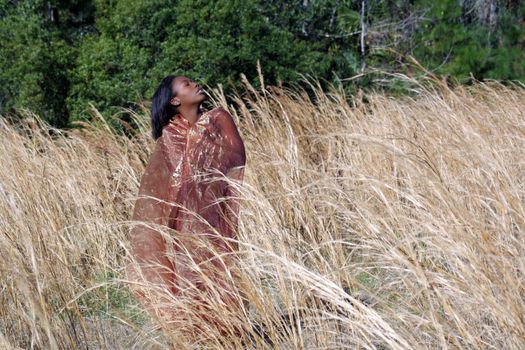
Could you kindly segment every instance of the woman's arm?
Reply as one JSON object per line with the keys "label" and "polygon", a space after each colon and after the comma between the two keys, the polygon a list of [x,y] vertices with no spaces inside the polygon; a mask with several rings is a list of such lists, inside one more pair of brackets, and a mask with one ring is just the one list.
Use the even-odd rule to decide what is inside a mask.
{"label": "woman's arm", "polygon": [[138,198],[135,203],[132,220],[137,222],[130,232],[131,244],[131,252],[135,260],[140,266],[141,272],[149,283],[161,283],[170,289],[175,279],[172,272],[173,266],[166,255],[167,251],[166,242],[162,233],[155,225],[167,226],[170,212],[172,208],[170,201],[172,174],[165,156],[165,142],[164,137],[158,141],[154,151],[150,157],[141,180]]}
{"label": "woman's arm", "polygon": [[[237,239],[238,220],[240,205],[242,198],[241,188],[244,176],[244,167],[242,166],[230,168],[226,175],[232,182],[227,184],[224,194],[224,201],[222,205],[224,216],[223,218],[225,226],[222,234],[230,238]],[[233,243],[229,243],[234,250],[238,250],[238,244],[234,241]]]}
{"label": "woman's arm", "polygon": [[[223,194],[225,199],[222,205],[224,214],[223,221],[224,219],[223,235],[230,238],[237,238],[238,218],[241,196],[240,189],[244,176],[244,168],[246,161],[246,157],[244,143],[240,135],[237,127],[230,113],[223,108],[219,108],[219,112],[215,119],[215,125],[218,129],[219,135],[215,142],[229,151],[229,154],[224,156],[222,160],[227,169],[226,176],[231,182],[228,183]],[[237,243],[229,243],[234,250],[238,249]]]}
{"label": "woman's arm", "polygon": [[233,119],[230,113],[221,107],[217,116],[215,120],[215,125],[219,130],[219,136],[215,142],[221,146],[222,146],[237,154],[238,158],[238,164],[232,165],[235,166],[244,165],[246,157],[244,144]]}

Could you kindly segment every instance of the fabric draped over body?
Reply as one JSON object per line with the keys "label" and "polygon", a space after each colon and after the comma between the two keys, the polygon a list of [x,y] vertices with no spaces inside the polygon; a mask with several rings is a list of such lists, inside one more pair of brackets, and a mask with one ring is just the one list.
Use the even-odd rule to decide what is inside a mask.
{"label": "fabric draped over body", "polygon": [[[146,307],[165,319],[173,321],[180,317],[180,311],[168,306],[180,296],[185,296],[187,291],[196,290],[200,293],[206,291],[206,284],[203,279],[203,274],[210,278],[226,299],[234,303],[233,283],[226,283],[233,276],[228,253],[237,251],[238,245],[221,237],[236,239],[239,207],[239,198],[238,186],[243,182],[245,159],[244,145],[231,116],[224,108],[219,107],[202,114],[195,124],[190,122],[180,114],[175,115],[163,129],[162,136],[158,139],[141,180],[138,197],[134,208],[132,220],[138,222],[131,231],[131,253],[137,264],[129,270],[133,277],[143,276],[145,283],[161,287],[163,297],[153,297],[155,292],[144,292],[144,288],[134,288],[135,294]],[[165,298],[167,289],[174,298]],[[171,228],[165,232],[158,227]]]}

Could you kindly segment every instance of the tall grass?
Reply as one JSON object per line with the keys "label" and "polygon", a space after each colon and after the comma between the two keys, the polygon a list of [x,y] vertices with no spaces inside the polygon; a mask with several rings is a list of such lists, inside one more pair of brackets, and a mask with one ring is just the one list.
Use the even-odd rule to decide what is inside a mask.
{"label": "tall grass", "polygon": [[[229,324],[243,326],[249,335],[243,342],[247,348],[318,349],[354,348],[359,349],[525,349],[525,88],[489,82],[451,88],[440,82],[417,85],[415,96],[394,99],[378,92],[355,97],[350,105],[341,90],[324,91],[313,81],[314,101],[303,90],[266,87],[256,90],[246,82],[246,92],[234,96],[235,106],[227,106],[221,90],[213,90],[213,103],[231,110],[245,142],[248,157],[244,183],[240,188],[242,200],[239,227],[241,285],[250,305],[240,315],[228,314],[224,305],[217,304],[210,314],[223,316]],[[2,120],[0,127],[1,168],[0,173],[0,279],[0,344],[1,348],[67,349],[137,349],[192,348],[241,349],[241,340],[223,336],[210,325],[207,340],[188,338],[182,328],[166,329],[161,319],[148,315],[133,298],[125,271],[131,212],[144,166],[152,149],[146,113],[134,115],[141,132],[131,138],[117,134],[102,116],[82,129],[69,131],[53,130],[34,115],[15,125]],[[266,341],[252,328],[266,329]]]}

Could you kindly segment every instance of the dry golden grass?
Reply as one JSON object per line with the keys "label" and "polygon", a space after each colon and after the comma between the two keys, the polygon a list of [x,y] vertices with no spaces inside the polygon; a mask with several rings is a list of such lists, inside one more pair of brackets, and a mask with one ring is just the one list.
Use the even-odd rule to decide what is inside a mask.
{"label": "dry golden grass", "polygon": [[[271,87],[257,91],[248,86],[243,98],[236,96],[236,106],[227,106],[221,90],[214,90],[214,105],[227,107],[237,120],[246,145],[247,163],[239,224],[243,285],[251,305],[241,317],[229,316],[220,304],[216,311],[234,325],[266,327],[273,347],[252,332],[252,348],[313,349],[525,349],[525,88],[490,82],[452,88],[436,82],[417,86],[418,96],[393,99],[381,94],[368,94],[366,105],[359,97],[349,106],[341,91],[324,92],[313,83],[316,94],[315,104],[300,90],[289,91]],[[0,348],[71,349],[137,349],[191,348],[240,349],[240,340],[219,337],[213,328],[208,329],[209,340],[191,344],[182,331],[162,332],[157,319],[146,316],[130,295],[125,270],[131,212],[142,171],[152,148],[146,115],[135,115],[142,132],[132,139],[117,135],[102,118],[80,130],[54,133],[35,116],[16,126],[6,122],[0,123],[0,150],[3,162],[0,172],[0,280]],[[287,323],[280,315],[292,315]]]}

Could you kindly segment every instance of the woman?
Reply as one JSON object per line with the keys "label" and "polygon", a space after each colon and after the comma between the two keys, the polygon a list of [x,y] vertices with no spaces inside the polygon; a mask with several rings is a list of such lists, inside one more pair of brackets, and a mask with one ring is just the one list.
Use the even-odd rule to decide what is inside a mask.
{"label": "woman", "polygon": [[[201,105],[207,98],[201,86],[187,77],[170,75],[164,78],[153,96],[151,115],[152,135],[156,142],[156,147],[150,158],[141,181],[138,198],[134,208],[133,219],[140,223],[131,231],[131,254],[140,268],[132,267],[130,271],[134,278],[143,277],[146,282],[142,288],[135,288],[134,292],[149,311],[154,312],[166,322],[177,322],[177,329],[188,325],[188,318],[197,316],[210,321],[220,328],[218,319],[213,320],[208,305],[219,292],[221,300],[240,306],[232,281],[228,253],[234,252],[238,246],[228,239],[236,239],[237,217],[239,208],[236,187],[243,180],[245,160],[245,147],[231,115],[223,107],[204,112]],[[188,301],[181,308],[187,312],[190,307],[195,307],[185,319],[173,302],[182,300]],[[167,235],[158,225],[172,229]],[[215,292],[206,294],[209,289]]]}

